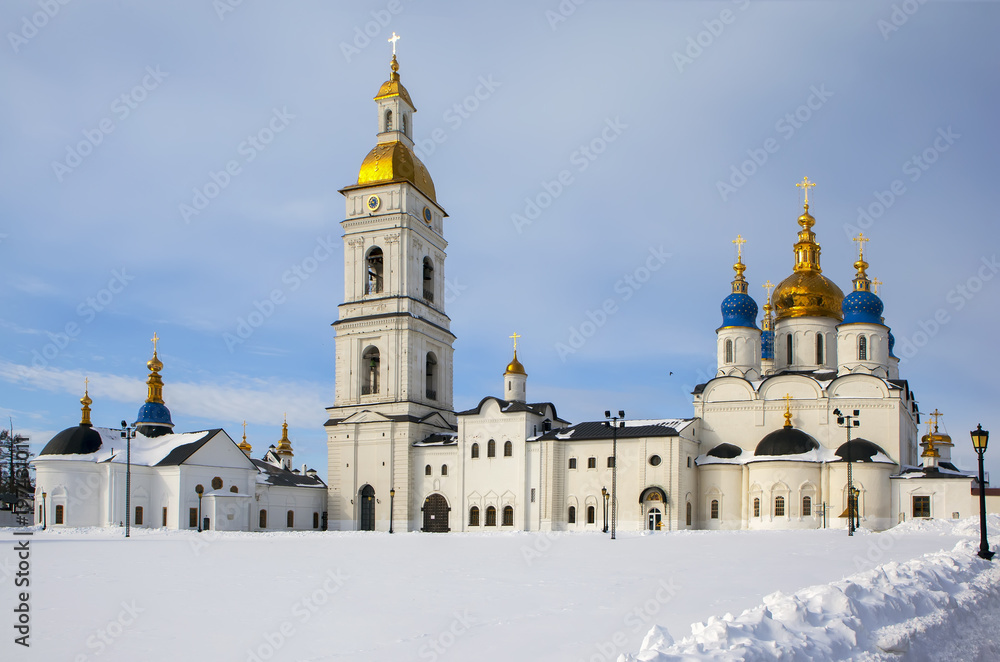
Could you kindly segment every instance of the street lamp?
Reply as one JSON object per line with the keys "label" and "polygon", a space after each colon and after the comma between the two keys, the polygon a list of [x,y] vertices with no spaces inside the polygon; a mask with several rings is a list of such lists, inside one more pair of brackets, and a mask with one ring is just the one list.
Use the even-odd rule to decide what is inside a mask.
{"label": "street lamp", "polygon": [[198,484],[195,489],[198,497],[198,532],[202,532],[202,500],[204,488],[201,484]]}
{"label": "street lamp", "polygon": [[611,507],[612,511],[611,520],[611,539],[616,539],[617,511],[617,491],[616,486],[617,464],[617,430],[619,427],[624,428],[625,424],[624,420],[625,414],[624,410],[619,410],[617,416],[612,416],[610,410],[605,410],[605,416],[608,420],[603,424],[612,429],[613,439],[612,474]]}
{"label": "street lamp", "polygon": [[602,493],[604,509],[604,522],[603,533],[608,533],[608,505],[609,493],[606,487],[602,487]]}
{"label": "street lamp", "polygon": [[839,408],[832,411],[837,417],[837,422],[841,427],[845,427],[847,431],[847,441],[846,450],[848,493],[848,526],[849,536],[853,536],[856,529],[855,525],[856,505],[856,494],[853,484],[853,474],[852,467],[853,463],[851,441],[851,428],[860,426],[860,422],[858,418],[861,412],[857,409],[853,410],[853,414],[849,415],[843,415]]}
{"label": "street lamp", "polygon": [[121,420],[121,438],[125,439],[127,444],[126,461],[126,497],[125,538],[130,537],[130,523],[132,516],[130,502],[130,449],[131,441],[135,436],[135,426],[129,426],[125,420]]}
{"label": "street lamp", "polygon": [[982,429],[981,424],[977,424],[977,429],[971,432],[972,441],[978,456],[979,466],[979,484],[981,539],[979,556],[984,559],[989,560],[993,558],[994,552],[990,550],[987,538],[986,509],[986,492],[984,474],[984,454],[988,445],[989,432]]}
{"label": "street lamp", "polygon": [[43,529],[41,530],[46,530],[47,522],[47,512],[46,501],[47,493],[43,491],[42,493],[43,501],[42,517]]}
{"label": "street lamp", "polygon": [[394,502],[395,491],[393,487],[390,491],[390,526],[389,533],[393,535],[393,524]]}

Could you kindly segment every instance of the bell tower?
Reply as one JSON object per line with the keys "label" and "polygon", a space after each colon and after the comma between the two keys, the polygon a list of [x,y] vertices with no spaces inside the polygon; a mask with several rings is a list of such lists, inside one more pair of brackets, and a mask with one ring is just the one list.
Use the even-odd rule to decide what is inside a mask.
{"label": "bell tower", "polygon": [[383,83],[374,99],[377,106],[377,144],[363,160],[356,183],[341,189],[346,201],[344,232],[344,299],[335,322],[335,403],[328,408],[329,528],[389,530],[390,502],[394,501],[392,518],[398,531],[419,528],[419,504],[409,503],[409,447],[433,435],[455,431],[452,392],[453,335],[444,308],[444,267],[447,243],[443,237],[444,209],[439,205],[429,172],[412,151],[412,118],[416,108],[401,81],[395,51],[397,37],[394,32],[390,79]]}

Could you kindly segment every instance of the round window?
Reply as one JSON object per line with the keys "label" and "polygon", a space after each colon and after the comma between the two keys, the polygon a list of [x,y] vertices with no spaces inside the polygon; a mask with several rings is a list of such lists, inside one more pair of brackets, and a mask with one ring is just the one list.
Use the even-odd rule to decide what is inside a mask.
{"label": "round window", "polygon": [[649,464],[652,466],[657,466],[661,464],[661,457],[658,455],[652,455],[649,459]]}
{"label": "round window", "polygon": [[214,477],[211,483],[213,490],[218,490],[222,489],[223,485],[223,480],[219,477]]}

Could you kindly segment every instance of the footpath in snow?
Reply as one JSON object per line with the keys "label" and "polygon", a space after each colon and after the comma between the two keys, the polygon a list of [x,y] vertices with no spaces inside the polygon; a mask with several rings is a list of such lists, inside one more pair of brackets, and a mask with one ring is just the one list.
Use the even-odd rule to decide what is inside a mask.
{"label": "footpath in snow", "polygon": [[[857,659],[861,660],[1000,661],[1000,557],[991,562],[978,558],[979,518],[962,520],[907,523],[893,529],[893,534],[930,531],[971,536],[948,551],[933,553],[901,563],[891,562],[832,583],[805,588],[787,596],[778,591],[765,597],[762,604],[735,616],[728,614],[691,625],[692,634],[676,642],[665,628],[654,626],[648,633],[638,654],[620,656],[619,662],[671,662],[684,660],[797,661]],[[1000,532],[1000,515],[989,515],[988,531],[994,552]]]}

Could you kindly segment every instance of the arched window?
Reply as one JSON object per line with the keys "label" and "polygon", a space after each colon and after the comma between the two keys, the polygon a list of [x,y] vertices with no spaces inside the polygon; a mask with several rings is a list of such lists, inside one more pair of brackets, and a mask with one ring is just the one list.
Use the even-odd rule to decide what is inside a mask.
{"label": "arched window", "polygon": [[378,349],[374,347],[368,347],[363,354],[362,362],[363,366],[362,371],[362,378],[361,391],[362,395],[379,394],[380,368],[380,354]]}
{"label": "arched window", "polygon": [[802,500],[802,517],[809,517],[812,515],[811,510],[811,496],[804,496]]}
{"label": "arched window", "polygon": [[437,361],[434,352],[428,352],[426,356],[425,366],[426,396],[429,400],[436,400],[437,382]]}
{"label": "arched window", "polygon": [[494,458],[496,455],[496,444],[495,440],[491,439],[488,441],[488,445],[487,454],[488,458]]}
{"label": "arched window", "polygon": [[262,509],[259,513],[259,528],[263,529],[267,527],[267,513],[266,509]]}
{"label": "arched window", "polygon": [[392,131],[393,121],[392,123],[393,115],[391,110],[387,110],[385,114],[385,131]]}
{"label": "arched window", "polygon": [[319,513],[314,511],[313,516],[313,529],[319,529],[320,519]]}
{"label": "arched window", "polygon": [[691,527],[692,523],[692,504],[689,502],[687,502],[686,507],[686,525]]}
{"label": "arched window", "polygon": [[143,506],[136,506],[135,509],[134,525],[143,525]]}
{"label": "arched window", "polygon": [[595,506],[587,506],[587,524],[594,524],[596,521],[596,510]]}
{"label": "arched window", "polygon": [[733,342],[732,339],[726,339],[725,344],[725,363],[730,364],[734,362]]}
{"label": "arched window", "polygon": [[504,457],[512,457],[512,442],[507,440],[504,444]]}
{"label": "arched window", "polygon": [[760,517],[760,498],[756,497],[753,501],[753,515],[756,519]]}
{"label": "arched window", "polygon": [[294,510],[288,510],[286,514],[286,524],[287,528],[292,528],[294,525]]}
{"label": "arched window", "polygon": [[576,469],[577,467],[577,458],[573,457],[568,459],[568,468],[571,469]]}
{"label": "arched window", "polygon": [[816,363],[820,365],[824,364],[824,338],[822,334],[817,334],[816,339]]}
{"label": "arched window", "polygon": [[569,506],[568,511],[567,522],[571,524],[576,524],[576,506]]}
{"label": "arched window", "polygon": [[432,475],[432,471],[431,464],[430,466],[429,464],[425,466],[425,474],[426,476],[430,476]]}
{"label": "arched window", "polygon": [[858,360],[867,360],[868,352],[868,344],[866,336],[860,335],[858,340]]}
{"label": "arched window", "polygon": [[711,519],[719,519],[719,500],[715,499],[711,501],[710,508],[710,515]]}
{"label": "arched window", "polygon": [[376,246],[370,249],[367,254],[366,260],[367,276],[365,294],[371,294],[381,293],[383,290],[383,254],[382,249]]}
{"label": "arched window", "polygon": [[596,469],[596,457],[591,457],[589,458],[588,459],[588,469]]}
{"label": "arched window", "polygon": [[469,513],[469,527],[476,527],[480,526],[480,509],[476,506],[471,506]]}
{"label": "arched window", "polygon": [[786,362],[789,366],[793,364],[793,339],[792,334],[788,334],[786,338]]}
{"label": "arched window", "polygon": [[477,443],[473,443],[471,449],[471,458],[474,459],[479,458],[479,444]]}
{"label": "arched window", "polygon": [[447,476],[448,474],[448,466],[445,464],[441,466],[441,475],[443,476]]}
{"label": "arched window", "polygon": [[434,270],[432,262],[428,256],[423,259],[423,298],[430,302],[434,302]]}
{"label": "arched window", "polygon": [[57,505],[55,508],[55,524],[64,524],[64,505]]}
{"label": "arched window", "polygon": [[781,517],[785,516],[785,499],[781,496],[776,496],[774,504],[774,515],[777,517]]}
{"label": "arched window", "polygon": [[503,508],[503,515],[502,526],[514,526],[514,510],[512,506],[508,505]]}
{"label": "arched window", "polygon": [[486,519],[485,526],[496,526],[496,508],[492,506],[488,506],[486,510]]}

